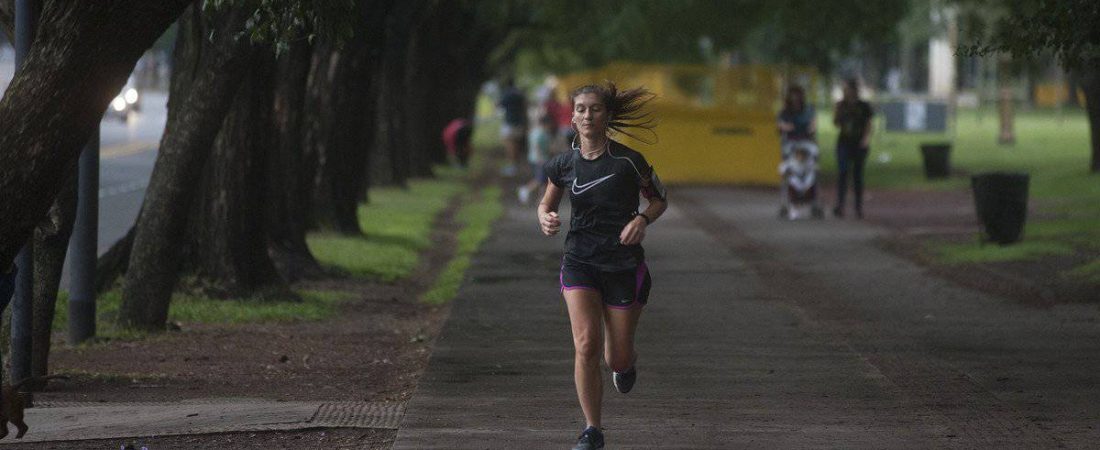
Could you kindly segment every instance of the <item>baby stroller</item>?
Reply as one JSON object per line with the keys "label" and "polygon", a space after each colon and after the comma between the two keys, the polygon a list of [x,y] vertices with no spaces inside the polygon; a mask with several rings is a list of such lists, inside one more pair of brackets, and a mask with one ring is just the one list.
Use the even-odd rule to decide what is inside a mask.
{"label": "baby stroller", "polygon": [[779,218],[792,220],[809,217],[819,219],[825,217],[818,197],[817,172],[818,148],[815,141],[807,140],[790,140],[783,146],[783,160],[779,166],[779,172],[781,176],[780,203]]}

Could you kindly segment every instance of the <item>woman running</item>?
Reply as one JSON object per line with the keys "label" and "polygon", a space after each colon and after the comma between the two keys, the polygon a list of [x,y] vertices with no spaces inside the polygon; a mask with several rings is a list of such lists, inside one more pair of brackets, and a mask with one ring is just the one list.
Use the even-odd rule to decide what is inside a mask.
{"label": "woman running", "polygon": [[[572,125],[578,130],[571,151],[558,155],[546,163],[546,171],[549,183],[538,209],[539,224],[543,233],[551,237],[559,232],[561,224],[557,211],[564,192],[569,192],[572,211],[560,274],[561,288],[568,309],[575,349],[574,375],[577,393],[587,424],[573,450],[599,449],[605,445],[601,429],[602,375],[600,369],[601,350],[612,373],[613,384],[620,393],[629,393],[637,377],[634,336],[642,308],[646,304],[651,282],[641,245],[647,229],[667,208],[666,192],[653,170],[641,154],[611,139],[609,134],[612,130],[626,134],[629,128],[653,129],[653,123],[641,109],[654,96],[643,88],[620,91],[612,84],[583,86],[572,93],[573,110]],[[639,192],[649,203],[644,212],[639,213]]]}

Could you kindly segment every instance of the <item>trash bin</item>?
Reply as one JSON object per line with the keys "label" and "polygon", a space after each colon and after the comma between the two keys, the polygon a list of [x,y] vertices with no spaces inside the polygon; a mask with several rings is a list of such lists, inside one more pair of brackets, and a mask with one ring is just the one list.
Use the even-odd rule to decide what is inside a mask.
{"label": "trash bin", "polygon": [[1016,242],[1021,239],[1026,218],[1029,177],[1028,173],[1012,173],[995,172],[974,175],[971,180],[977,215],[984,231],[983,241],[991,241],[1004,245]]}
{"label": "trash bin", "polygon": [[921,145],[921,152],[923,157],[924,169],[925,175],[927,179],[936,179],[947,178],[950,172],[949,159],[951,143],[925,143]]}

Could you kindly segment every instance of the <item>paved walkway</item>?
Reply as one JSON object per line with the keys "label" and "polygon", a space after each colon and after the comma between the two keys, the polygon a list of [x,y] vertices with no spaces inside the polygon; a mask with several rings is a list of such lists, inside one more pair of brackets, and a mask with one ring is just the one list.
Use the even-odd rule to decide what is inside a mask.
{"label": "paved walkway", "polygon": [[375,428],[396,429],[405,406],[397,403],[280,401],[242,398],[212,398],[170,402],[101,403],[44,403],[26,410],[26,421],[31,429],[22,439],[14,439],[15,427],[10,425],[11,435],[0,442],[0,447],[7,445],[18,447],[20,443],[44,441],[59,441],[196,434],[223,432],[291,430],[330,427]]}
{"label": "paved walkway", "polygon": [[[923,269],[879,249],[873,242],[884,232],[856,221],[777,222],[774,193],[720,188],[675,189],[671,209],[649,232],[646,245],[655,286],[638,334],[639,380],[632,394],[615,394],[607,382],[604,425],[609,448],[976,448],[1087,448],[1100,439],[1100,310],[1094,305],[1067,305],[1048,310],[1028,308],[961,288],[927,275]],[[561,240],[539,237],[531,208],[511,207],[477,257],[434,352],[430,366],[407,409],[394,449],[568,448],[584,424],[573,390],[571,341],[563,303],[556,291]]]}

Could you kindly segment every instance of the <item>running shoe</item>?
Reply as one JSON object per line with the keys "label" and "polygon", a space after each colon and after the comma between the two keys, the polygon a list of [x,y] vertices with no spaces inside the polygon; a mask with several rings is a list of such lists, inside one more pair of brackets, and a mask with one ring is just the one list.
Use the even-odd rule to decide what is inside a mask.
{"label": "running shoe", "polygon": [[573,448],[573,450],[592,450],[604,448],[604,438],[602,432],[596,427],[588,426],[579,437],[577,443]]}
{"label": "running shoe", "polygon": [[613,382],[618,392],[625,394],[629,392],[635,383],[637,376],[637,372],[635,367],[631,367],[629,370],[621,373],[617,372],[613,372]]}

